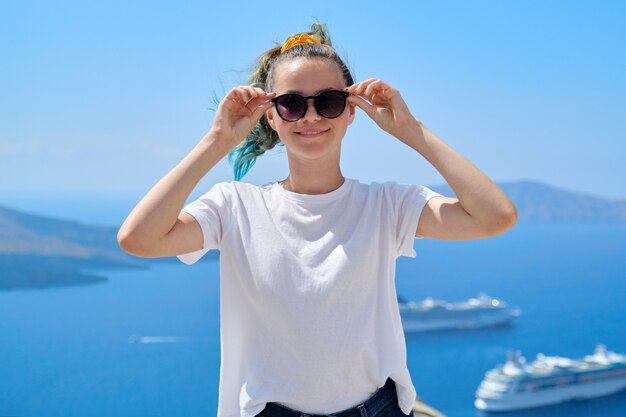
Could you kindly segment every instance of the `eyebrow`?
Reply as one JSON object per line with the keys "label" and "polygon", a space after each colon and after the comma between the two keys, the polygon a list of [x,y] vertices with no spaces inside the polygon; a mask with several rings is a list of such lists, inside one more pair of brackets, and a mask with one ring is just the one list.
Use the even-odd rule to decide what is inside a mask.
{"label": "eyebrow", "polygon": [[[326,91],[336,90],[340,90],[341,92],[341,88],[340,88],[331,87],[320,90],[319,90],[314,94],[312,95],[317,95]],[[297,94],[304,95],[301,91],[295,90],[289,90],[282,94]]]}

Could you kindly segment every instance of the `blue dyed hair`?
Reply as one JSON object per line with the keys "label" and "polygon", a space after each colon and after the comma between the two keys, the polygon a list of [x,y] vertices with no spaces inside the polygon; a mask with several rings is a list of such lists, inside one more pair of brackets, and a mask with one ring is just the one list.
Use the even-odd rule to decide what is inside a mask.
{"label": "blue dyed hair", "polygon": [[[310,58],[325,59],[335,62],[342,72],[346,86],[354,84],[353,77],[349,69],[333,47],[325,25],[316,21],[311,27],[309,34],[320,39],[321,44],[313,44],[299,45],[291,48],[282,53],[280,51],[282,44],[276,46],[263,53],[257,60],[255,68],[250,77],[249,82],[251,86],[260,88],[266,91],[272,91],[274,74],[275,69],[280,63],[299,58]],[[256,125],[242,142],[229,152],[228,159],[233,165],[235,181],[240,181],[252,167],[256,161],[256,158],[277,145],[283,145],[277,134],[270,126],[264,114]]]}

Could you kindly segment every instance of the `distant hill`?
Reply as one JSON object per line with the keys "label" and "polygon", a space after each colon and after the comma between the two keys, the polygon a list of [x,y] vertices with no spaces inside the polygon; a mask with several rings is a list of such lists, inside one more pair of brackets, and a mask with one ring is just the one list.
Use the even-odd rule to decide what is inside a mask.
{"label": "distant hill", "polygon": [[[72,221],[55,219],[39,215],[30,214],[0,206],[0,290],[5,289],[32,287],[40,288],[54,286],[98,283],[108,280],[105,276],[84,271],[117,268],[144,268],[158,262],[178,262],[175,258],[145,259],[131,256],[122,251],[117,244],[117,227],[91,226]],[[615,201],[559,189],[539,182],[521,181],[498,184],[517,206],[519,217],[518,224],[535,223],[626,222],[626,201]],[[447,196],[455,196],[448,186],[431,186],[433,190]],[[203,260],[216,259],[219,253],[212,250]]]}
{"label": "distant hill", "polygon": [[[0,289],[29,288],[38,288],[54,286],[88,284],[102,282],[108,279],[104,276],[83,271],[86,270],[120,268],[145,268],[152,264],[163,262],[178,262],[175,258],[147,259],[134,257],[122,251],[117,242],[117,227],[95,226],[86,225],[73,221],[61,220],[30,214],[0,206]],[[214,258],[216,254],[210,254],[206,259]]]}
{"label": "distant hill", "polygon": [[[497,184],[513,202],[518,210],[518,223],[584,223],[607,222],[626,223],[626,200],[616,201],[564,190],[538,182],[530,181],[516,181]],[[437,185],[430,188],[446,196],[456,196],[447,185]]]}

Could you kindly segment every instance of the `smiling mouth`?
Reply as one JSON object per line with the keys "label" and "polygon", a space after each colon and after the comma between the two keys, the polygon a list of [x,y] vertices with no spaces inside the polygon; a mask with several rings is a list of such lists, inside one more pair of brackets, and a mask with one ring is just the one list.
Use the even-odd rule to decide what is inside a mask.
{"label": "smiling mouth", "polygon": [[331,129],[328,129],[324,130],[318,130],[304,131],[296,132],[297,134],[308,137],[313,137],[318,136],[330,130]]}

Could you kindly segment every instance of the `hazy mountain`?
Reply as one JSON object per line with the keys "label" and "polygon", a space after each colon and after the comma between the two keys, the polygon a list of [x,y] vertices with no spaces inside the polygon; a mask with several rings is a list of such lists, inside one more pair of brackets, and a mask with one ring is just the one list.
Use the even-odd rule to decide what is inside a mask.
{"label": "hazy mountain", "polygon": [[[516,181],[518,182],[498,183],[500,187],[514,203],[518,212],[518,223],[550,223],[617,222],[622,223],[626,222],[626,200],[616,201],[594,196],[559,189],[542,183],[530,181]],[[438,185],[430,188],[446,196],[456,196],[447,185]]]}
{"label": "hazy mountain", "polygon": [[[136,258],[123,252],[117,244],[117,227],[91,226],[72,221],[62,220],[30,214],[0,206],[0,289],[86,284],[106,281],[106,277],[84,270],[137,267],[144,268],[156,262],[178,262],[174,257],[156,260]],[[529,223],[565,222],[626,222],[626,201],[615,201],[563,190],[537,182],[520,181],[498,184],[518,208],[519,224]],[[455,196],[447,186],[432,186],[431,188],[447,196]],[[203,260],[215,259],[219,253],[212,250]]]}
{"label": "hazy mountain", "polygon": [[[87,284],[107,281],[107,277],[84,270],[119,268],[145,268],[152,264],[160,262],[178,262],[175,258],[153,259],[144,259],[131,256],[121,250],[117,242],[117,227],[93,226],[86,225],[73,221],[61,220],[30,214],[0,206],[0,289]],[[212,253],[207,259],[215,257]]]}

